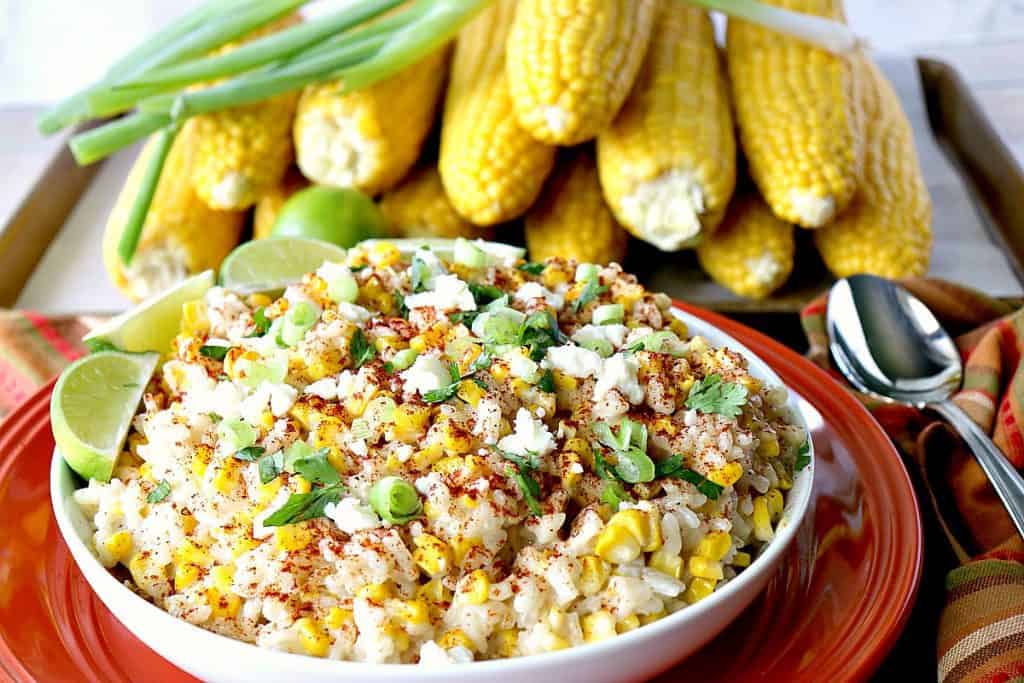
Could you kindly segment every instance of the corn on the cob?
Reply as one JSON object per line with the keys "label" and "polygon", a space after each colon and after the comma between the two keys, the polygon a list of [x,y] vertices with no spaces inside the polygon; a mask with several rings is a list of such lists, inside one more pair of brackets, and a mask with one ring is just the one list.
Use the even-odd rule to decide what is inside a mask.
{"label": "corn on the cob", "polygon": [[[855,68],[849,58],[833,55],[802,41],[741,20],[728,21],[727,50],[733,97],[743,147],[752,176],[772,210],[782,219],[811,229],[826,225],[848,205],[856,189],[863,161],[863,124],[856,92]],[[839,20],[843,19],[841,0],[766,0],[771,5]]]}
{"label": "corn on the cob", "polygon": [[[191,170],[191,179],[198,195],[211,208],[223,210],[237,210],[249,208],[264,194],[279,183],[293,159],[293,149],[290,134],[298,97],[297,93],[286,93],[266,100],[193,117],[198,145],[195,162]],[[300,22],[298,15],[292,15],[247,36],[250,40]],[[228,44],[220,51],[228,51],[237,46]]]}
{"label": "corn on the cob", "polygon": [[515,0],[497,0],[462,30],[457,41],[443,117],[439,170],[446,191],[457,211],[471,222],[480,225],[492,225],[521,216],[536,198],[554,162],[555,149],[533,138],[517,121],[509,92],[505,66],[505,44],[509,25],[516,8]]}
{"label": "corn on the cob", "polygon": [[865,170],[860,188],[851,205],[835,222],[815,232],[815,242],[828,268],[839,278],[862,272],[893,278],[923,275],[927,271],[932,242],[931,221],[931,202],[917,158],[911,126],[892,87],[877,67],[865,56],[857,60],[867,124]]}
{"label": "corn on the cob", "polygon": [[534,137],[550,144],[573,145],[595,137],[609,125],[629,93],[647,49],[658,0],[520,0],[508,39],[508,75],[512,97],[519,121]]}
{"label": "corn on the cob", "polygon": [[794,226],[776,217],[760,197],[750,194],[733,200],[719,229],[700,243],[696,250],[700,264],[713,280],[740,296],[761,299],[771,294],[787,280],[793,268],[795,245]]}
{"label": "corn on the cob", "polygon": [[144,224],[137,250],[129,267],[122,265],[117,248],[150,158],[155,149],[155,140],[151,139],[140,153],[112,210],[105,229],[103,244],[103,257],[108,274],[114,285],[130,298],[137,301],[163,290],[190,275],[211,268],[216,268],[238,242],[245,218],[242,212],[213,210],[199,199],[188,179],[195,152],[195,127],[190,121],[184,127],[171,147]]}
{"label": "corn on the cob", "polygon": [[581,262],[602,264],[622,260],[625,256],[628,238],[624,229],[618,224],[604,200],[593,155],[585,148],[571,151],[560,161],[537,203],[528,212],[525,219],[525,235],[530,257],[537,261],[556,256],[575,259]]}
{"label": "corn on the cob", "polygon": [[488,239],[492,233],[490,229],[474,225],[461,216],[453,207],[445,191],[436,166],[426,166],[415,170],[395,188],[382,196],[379,204],[381,211],[396,235],[407,237],[479,238]]}
{"label": "corn on the cob", "polygon": [[398,74],[363,90],[341,95],[341,82],[330,82],[309,86],[302,95],[295,120],[294,133],[297,161],[305,176],[318,183],[353,188],[373,196],[391,188],[405,176],[419,156],[422,145],[433,124],[447,68],[449,49],[446,45]]}
{"label": "corn on the cob", "polygon": [[631,94],[609,129],[599,135],[597,144],[599,169],[606,198],[619,221],[636,236],[667,252],[691,245],[718,225],[734,190],[736,174],[735,140],[726,82],[721,67],[710,18],[705,11],[676,0],[668,0],[659,11],[648,51]]}
{"label": "corn on the cob", "polygon": [[274,223],[283,205],[293,194],[309,186],[309,182],[294,165],[287,172],[279,184],[270,190],[260,198],[255,207],[253,215],[253,239],[262,239],[269,236]]}

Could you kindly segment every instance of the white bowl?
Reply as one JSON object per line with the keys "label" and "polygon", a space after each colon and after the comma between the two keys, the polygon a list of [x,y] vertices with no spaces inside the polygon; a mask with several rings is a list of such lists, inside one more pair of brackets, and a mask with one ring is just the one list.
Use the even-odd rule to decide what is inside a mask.
{"label": "white bowl", "polygon": [[[51,469],[51,498],[58,526],[80,570],[109,610],[133,633],[162,656],[184,670],[204,680],[215,682],[301,680],[305,683],[349,681],[447,681],[457,677],[460,683],[500,683],[524,680],[597,683],[643,680],[672,667],[712,639],[756,598],[779,567],[809,506],[814,462],[796,475],[775,537],[745,571],[704,600],[653,623],[606,641],[540,655],[446,666],[383,665],[327,660],[267,650],[201,629],[170,615],[127,589],[102,566],[89,548],[91,533],[89,523],[72,498],[76,480],[58,452],[54,453]],[[700,334],[716,346],[725,345],[743,354],[749,361],[751,374],[772,384],[781,384],[780,378],[761,360],[735,339],[700,319],[681,311],[674,313],[688,325],[692,334]],[[790,390],[789,403],[797,420],[807,427],[799,398]]]}

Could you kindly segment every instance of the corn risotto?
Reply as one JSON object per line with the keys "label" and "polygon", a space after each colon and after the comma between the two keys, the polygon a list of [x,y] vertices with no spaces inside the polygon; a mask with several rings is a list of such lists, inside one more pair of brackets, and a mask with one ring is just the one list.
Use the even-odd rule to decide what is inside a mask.
{"label": "corn risotto", "polygon": [[139,594],[174,616],[209,630],[271,649],[341,660],[432,665],[536,654],[612,638],[700,601],[741,572],[773,537],[796,471],[807,463],[807,436],[786,407],[786,391],[750,376],[744,356],[688,334],[665,295],[649,293],[617,265],[599,266],[558,259],[528,264],[481,242],[458,241],[450,261],[424,248],[409,258],[388,242],[349,251],[345,263],[326,263],[275,298],[215,289],[184,307],[181,331],[150,384],[110,482],[91,481],[74,496],[94,526],[93,547],[101,562]]}

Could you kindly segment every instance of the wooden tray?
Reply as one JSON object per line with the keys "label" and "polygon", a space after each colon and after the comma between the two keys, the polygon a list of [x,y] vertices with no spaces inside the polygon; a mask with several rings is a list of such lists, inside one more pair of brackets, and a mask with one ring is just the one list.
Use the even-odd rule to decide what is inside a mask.
{"label": "wooden tray", "polygon": [[[1024,174],[961,78],[946,63],[928,59],[897,58],[880,60],[880,65],[892,81],[914,126],[919,155],[933,200],[936,241],[930,274],[970,285],[996,296],[1018,296],[1023,294],[1021,273],[1024,262]],[[105,282],[99,251],[103,224],[135,151],[115,155],[100,172],[76,167],[65,147],[60,149],[0,235],[0,306],[30,307],[49,314],[116,311],[128,303]],[[742,300],[709,281],[700,270],[692,253],[665,254],[639,243],[632,244],[626,267],[641,276],[649,286],[702,306],[739,315],[746,323],[776,328],[782,318],[790,318],[805,302],[828,286],[831,280],[813,249],[808,231],[799,231],[797,269],[787,286],[776,296],[760,303]]]}

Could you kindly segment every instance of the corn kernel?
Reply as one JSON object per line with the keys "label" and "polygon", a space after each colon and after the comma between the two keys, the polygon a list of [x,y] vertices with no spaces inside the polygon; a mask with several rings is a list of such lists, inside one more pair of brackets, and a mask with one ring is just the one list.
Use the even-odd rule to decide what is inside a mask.
{"label": "corn kernel", "polygon": [[499,382],[503,382],[509,377],[509,368],[507,364],[503,362],[494,362],[489,370],[492,377]]}
{"label": "corn kernel", "polygon": [[260,545],[260,541],[252,538],[241,538],[234,541],[231,548],[232,556],[236,559],[242,555],[256,548]]}
{"label": "corn kernel", "polygon": [[663,543],[661,532],[661,516],[659,510],[653,509],[645,512],[647,527],[643,549],[646,552],[653,552],[659,549]]}
{"label": "corn kernel", "polygon": [[385,636],[390,640],[394,648],[400,652],[407,650],[411,644],[408,634],[402,627],[389,620],[385,620],[384,624],[382,625],[381,630]]}
{"label": "corn kernel", "polygon": [[768,507],[766,496],[758,496],[754,499],[752,521],[755,537],[762,542],[768,542],[773,536],[773,532],[771,524],[771,516]]}
{"label": "corn kernel", "polygon": [[671,316],[669,324],[669,329],[677,335],[681,339],[685,339],[688,335],[688,327],[683,321]]}
{"label": "corn kernel", "polygon": [[298,474],[292,474],[289,478],[289,482],[292,486],[295,493],[304,494],[311,492],[312,485],[310,481]]}
{"label": "corn kernel", "polygon": [[457,392],[457,396],[464,401],[474,407],[478,405],[480,400],[486,395],[486,391],[471,380],[463,380],[460,384]]}
{"label": "corn kernel", "polygon": [[294,625],[302,645],[307,654],[317,657],[324,657],[328,654],[331,642],[328,634],[309,617],[303,617],[295,621]]}
{"label": "corn kernel", "polygon": [[381,604],[386,600],[392,596],[390,584],[386,581],[382,582],[366,584],[359,589],[357,593],[358,597],[362,598],[377,604]]}
{"label": "corn kernel", "polygon": [[784,506],[784,501],[781,492],[775,488],[771,488],[765,495],[767,507],[773,522],[778,520],[782,514]]}
{"label": "corn kernel", "polygon": [[560,370],[554,370],[552,374],[556,390],[560,392],[569,392],[574,390],[578,387],[578,383],[575,378]]}
{"label": "corn kernel", "polygon": [[115,562],[122,562],[130,557],[133,547],[133,542],[131,533],[126,530],[122,530],[113,534],[106,539],[104,543],[104,547],[107,552]]}
{"label": "corn kernel", "polygon": [[210,577],[214,587],[223,593],[230,593],[234,575],[234,567],[226,565],[219,565],[214,567],[210,571]]}
{"label": "corn kernel", "polygon": [[143,463],[138,470],[139,477],[145,480],[153,482],[154,478],[152,472],[152,466],[148,463]]}
{"label": "corn kernel", "polygon": [[569,273],[562,269],[549,266],[541,273],[541,282],[546,288],[551,289],[560,284],[568,283],[570,279]]}
{"label": "corn kernel", "polygon": [[197,527],[198,523],[197,519],[192,514],[182,514],[180,517],[180,524],[184,534],[191,535]]}
{"label": "corn kernel", "polygon": [[181,592],[193,584],[199,579],[200,573],[200,568],[194,564],[180,564],[175,567],[174,578],[174,587],[176,592]]}
{"label": "corn kernel", "polygon": [[482,544],[480,539],[475,537],[466,537],[460,534],[455,537],[451,542],[452,553],[456,566],[461,567],[467,555]]}
{"label": "corn kernel", "polygon": [[471,651],[475,651],[476,647],[472,640],[468,637],[462,629],[455,628],[445,632],[437,641],[439,646],[447,650],[457,646],[461,646]]}
{"label": "corn kernel", "polygon": [[144,553],[137,553],[130,559],[128,567],[133,579],[136,584],[141,586],[149,583],[147,577],[152,567],[152,563],[148,554]]}
{"label": "corn kernel", "polygon": [[514,629],[502,629],[495,634],[492,649],[499,657],[510,658],[516,656],[518,652],[518,630]]}
{"label": "corn kernel", "polygon": [[581,619],[581,624],[584,641],[589,643],[601,641],[613,637],[617,634],[615,618],[611,613],[605,610],[601,610],[585,615]]}
{"label": "corn kernel", "polygon": [[283,484],[282,479],[278,477],[264,484],[262,483],[258,485],[256,498],[258,503],[262,504],[266,504],[272,501],[276,496],[279,490]]}
{"label": "corn kernel", "polygon": [[444,586],[440,577],[433,579],[418,587],[417,592],[417,596],[434,604],[447,603],[451,601],[452,595],[451,591]]}
{"label": "corn kernel", "polygon": [[640,615],[639,620],[641,625],[646,625],[654,622],[666,616],[666,611],[660,611],[652,614]]}
{"label": "corn kernel", "polygon": [[729,534],[723,531],[714,531],[708,533],[699,543],[695,551],[695,554],[713,561],[717,561],[722,559],[730,549],[732,543]]}
{"label": "corn kernel", "polygon": [[186,539],[175,551],[174,556],[176,564],[194,564],[204,566],[208,565],[213,561],[207,549],[203,546]]}
{"label": "corn kernel", "polygon": [[329,610],[325,620],[325,624],[328,629],[334,630],[342,627],[346,623],[353,621],[353,611],[336,606],[332,606]]}
{"label": "corn kernel", "polygon": [[204,478],[208,467],[212,459],[212,454],[209,448],[204,446],[197,446],[191,460],[190,468],[192,476],[197,484],[201,482]]}
{"label": "corn kernel", "polygon": [[734,553],[731,564],[736,567],[748,567],[751,562],[751,557],[749,553],[743,551]]}
{"label": "corn kernel", "polygon": [[489,578],[485,571],[478,569],[468,575],[461,589],[461,593],[468,603],[474,605],[481,605],[487,602],[489,598],[490,582]]}
{"label": "corn kernel", "polygon": [[189,336],[197,336],[205,333],[209,330],[210,322],[207,315],[206,303],[202,300],[194,300],[186,303],[182,305],[181,330],[182,333]]}
{"label": "corn kernel", "polygon": [[580,577],[578,583],[578,587],[583,595],[590,596],[599,592],[604,586],[609,577],[611,569],[609,564],[596,555],[587,555],[580,558],[581,568]]}
{"label": "corn kernel", "polygon": [[236,488],[242,484],[242,475],[238,465],[239,462],[233,458],[227,458],[219,465],[212,481],[213,488],[223,494],[227,495],[232,493]]}
{"label": "corn kernel", "polygon": [[636,615],[631,615],[626,617],[617,623],[616,628],[617,632],[621,634],[638,628],[640,625],[639,617]]}
{"label": "corn kernel", "polygon": [[379,268],[395,265],[399,262],[401,257],[400,252],[396,246],[388,242],[381,242],[376,244],[368,251],[366,256],[372,265]]}
{"label": "corn kernel", "polygon": [[401,602],[396,611],[396,616],[407,624],[414,625],[419,625],[429,623],[429,612],[427,603],[423,600],[419,599],[414,599]]}
{"label": "corn kernel", "polygon": [[721,563],[717,561],[710,560],[704,557],[696,556],[691,556],[688,563],[688,567],[691,574],[696,577],[708,579],[719,580],[723,579],[723,569]]}
{"label": "corn kernel", "polygon": [[779,455],[780,450],[778,438],[776,434],[772,432],[761,432],[757,450],[758,454],[764,457],[769,458],[775,457]]}
{"label": "corn kernel", "polygon": [[730,462],[725,465],[709,472],[707,479],[723,487],[731,486],[742,477],[743,469],[741,465],[737,462]]}
{"label": "corn kernel", "polygon": [[622,525],[615,525],[609,524],[599,535],[596,541],[595,550],[598,556],[607,561],[616,564],[626,563],[637,559],[642,551],[642,545],[635,535]]}
{"label": "corn kernel", "polygon": [[401,405],[396,407],[393,415],[394,425],[394,438],[407,443],[417,441],[426,429],[431,411],[427,406],[419,407],[412,405]]}
{"label": "corn kernel", "polygon": [[217,588],[210,588],[205,591],[206,599],[211,609],[211,615],[215,618],[233,618],[238,614],[242,601],[241,597],[235,594],[229,593],[221,593]]}
{"label": "corn kernel", "polygon": [[683,599],[689,604],[693,604],[709,596],[714,590],[716,583],[714,580],[702,578],[694,578],[683,595]]}
{"label": "corn kernel", "polygon": [[684,566],[683,560],[680,556],[667,553],[660,550],[653,553],[649,559],[648,564],[651,568],[678,579],[682,578]]}
{"label": "corn kernel", "polygon": [[274,533],[276,547],[281,550],[287,552],[299,551],[307,547],[313,540],[313,533],[303,524],[292,524],[290,525],[276,527]]}
{"label": "corn kernel", "polygon": [[265,294],[259,293],[250,295],[247,299],[247,303],[251,308],[265,307],[270,305],[273,300]]}

